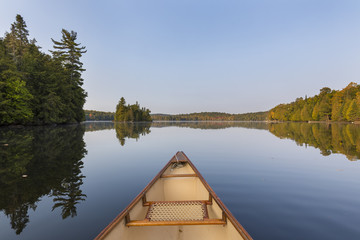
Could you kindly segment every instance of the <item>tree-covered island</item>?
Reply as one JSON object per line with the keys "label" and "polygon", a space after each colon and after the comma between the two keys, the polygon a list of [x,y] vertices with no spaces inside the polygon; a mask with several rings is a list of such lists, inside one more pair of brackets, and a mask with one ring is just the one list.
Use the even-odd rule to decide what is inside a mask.
{"label": "tree-covered island", "polygon": [[133,122],[148,121],[152,121],[152,119],[150,115],[150,110],[146,108],[143,107],[141,108],[137,101],[136,104],[131,105],[127,105],[125,100],[122,96],[116,107],[116,113],[115,111],[114,121],[117,122]]}
{"label": "tree-covered island", "polygon": [[83,64],[80,60],[82,54],[86,52],[85,47],[81,47],[77,41],[77,33],[73,31],[68,31],[62,28],[62,38],[58,41],[51,39],[54,45],[50,55],[40,51],[41,47],[37,45],[35,39],[29,39],[29,33],[26,23],[21,15],[17,15],[15,21],[10,28],[10,32],[5,33],[4,38],[0,38],[0,125],[10,125],[15,124],[32,125],[36,125],[79,122],[85,120],[83,107],[87,94],[82,87],[83,81],[81,74],[84,71]]}

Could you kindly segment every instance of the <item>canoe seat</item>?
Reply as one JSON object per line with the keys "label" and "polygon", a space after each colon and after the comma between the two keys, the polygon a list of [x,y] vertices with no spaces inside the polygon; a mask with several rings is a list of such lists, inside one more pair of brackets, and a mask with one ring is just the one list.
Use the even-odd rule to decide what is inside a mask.
{"label": "canoe seat", "polygon": [[156,202],[150,205],[146,218],[150,221],[183,221],[202,220],[207,217],[207,210],[206,206],[203,202],[199,201],[171,201],[166,202]]}
{"label": "canoe seat", "polygon": [[207,201],[158,201],[156,202],[149,202],[149,206],[147,214],[145,219],[141,220],[129,221],[125,226],[157,226],[180,225],[219,225],[223,225],[227,222],[223,219],[209,219],[208,215],[207,206],[206,207]]}

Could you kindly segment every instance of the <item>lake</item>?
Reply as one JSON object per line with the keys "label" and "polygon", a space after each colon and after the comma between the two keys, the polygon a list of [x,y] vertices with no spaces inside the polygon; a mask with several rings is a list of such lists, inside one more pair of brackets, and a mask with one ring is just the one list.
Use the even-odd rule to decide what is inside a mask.
{"label": "lake", "polygon": [[18,128],[0,127],[0,239],[92,239],[120,213],[160,170],[177,151],[184,151],[226,206],[254,239],[355,239],[360,239],[360,126],[351,124],[218,122],[161,122],[132,124],[128,123],[96,122],[87,122],[80,125]]}

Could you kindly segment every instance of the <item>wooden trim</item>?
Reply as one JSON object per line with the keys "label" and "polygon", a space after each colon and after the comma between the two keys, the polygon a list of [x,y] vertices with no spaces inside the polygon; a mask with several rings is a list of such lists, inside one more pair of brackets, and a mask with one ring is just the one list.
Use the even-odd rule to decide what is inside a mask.
{"label": "wooden trim", "polygon": [[212,202],[211,202],[207,200],[185,200],[183,201],[147,201],[145,204],[144,202],[144,206],[149,206],[155,203],[169,203],[184,202],[200,202],[206,205],[212,205]]}
{"label": "wooden trim", "polygon": [[222,220],[223,219],[211,219],[183,221],[150,221],[147,219],[143,220],[135,220],[130,222],[126,224],[127,227],[146,226],[161,226],[188,225],[223,225],[227,223]]}
{"label": "wooden trim", "polygon": [[128,212],[125,216],[125,224],[129,224],[127,223],[131,222],[129,213]]}
{"label": "wooden trim", "polygon": [[197,177],[197,175],[195,174],[165,174],[167,175],[162,175],[161,178],[167,178],[182,177]]}
{"label": "wooden trim", "polygon": [[142,197],[142,202],[143,206],[146,206],[147,201],[146,196],[146,195],[145,193]]}
{"label": "wooden trim", "polygon": [[207,208],[207,204],[205,204],[203,205],[204,211],[204,220],[208,220],[209,218],[208,209]]}
{"label": "wooden trim", "polygon": [[250,235],[236,219],[227,208],[205,180],[203,177],[194,165],[186,155],[186,154],[182,152],[182,153],[185,157],[186,158],[189,165],[191,166],[193,170],[209,192],[213,199],[219,206],[222,210],[226,216],[234,226],[235,228],[245,240],[253,240],[253,239]]}

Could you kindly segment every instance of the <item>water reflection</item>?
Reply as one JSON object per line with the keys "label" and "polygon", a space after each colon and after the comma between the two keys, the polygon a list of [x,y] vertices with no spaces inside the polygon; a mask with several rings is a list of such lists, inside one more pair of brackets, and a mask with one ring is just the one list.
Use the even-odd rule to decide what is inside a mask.
{"label": "water reflection", "polygon": [[29,209],[35,210],[41,197],[45,195],[52,196],[54,204],[52,209],[60,208],[62,218],[72,217],[76,216],[76,205],[85,200],[86,196],[80,189],[84,176],[80,173],[83,166],[82,160],[86,153],[85,144],[83,140],[84,130],[84,126],[80,125],[73,126],[57,127],[11,128],[0,128],[0,208],[10,220],[12,228],[15,230],[16,234],[20,234],[29,222]]}
{"label": "water reflection", "polygon": [[157,122],[153,122],[151,126],[151,127],[155,127],[159,128],[164,127],[180,127],[198,129],[222,129],[238,127],[244,128],[255,129],[268,129],[267,124],[264,122],[247,122],[225,121],[176,121],[172,122],[168,121],[159,121]]}
{"label": "water reflection", "polygon": [[151,131],[150,132],[151,123],[115,123],[116,136],[120,142],[121,146],[125,146],[125,139],[128,138],[132,138],[138,140],[140,137],[150,133]]}
{"label": "water reflection", "polygon": [[92,132],[96,131],[107,130],[114,129],[114,123],[110,121],[86,121],[88,122],[84,122],[83,125],[85,127],[85,131],[88,132]]}
{"label": "water reflection", "polygon": [[340,153],[346,155],[347,158],[352,161],[360,159],[360,125],[350,124],[329,124],[311,123],[313,124],[305,123],[281,123],[277,124],[269,124],[269,131],[276,136],[280,138],[286,138],[294,140],[300,146],[306,145],[305,146],[309,145],[320,149],[322,155],[326,156],[335,153]]}
{"label": "water reflection", "polygon": [[360,125],[334,123],[330,124],[322,123],[298,123],[294,122],[280,123],[253,122],[209,121],[179,121],[175,122],[159,121],[150,123],[124,123],[102,122],[86,122],[85,127],[86,131],[95,131],[115,128],[117,137],[121,145],[124,146],[126,138],[133,138],[138,139],[142,136],[151,133],[150,128],[179,127],[183,128],[204,129],[247,128],[251,129],[268,130],[274,135],[280,138],[285,138],[294,140],[298,145],[307,147],[308,145],[320,149],[322,155],[326,156],[335,153],[340,153],[345,155],[351,161],[360,159]]}

